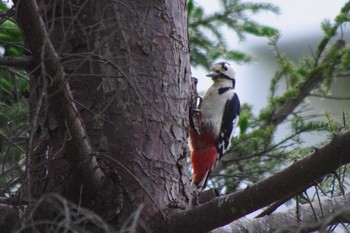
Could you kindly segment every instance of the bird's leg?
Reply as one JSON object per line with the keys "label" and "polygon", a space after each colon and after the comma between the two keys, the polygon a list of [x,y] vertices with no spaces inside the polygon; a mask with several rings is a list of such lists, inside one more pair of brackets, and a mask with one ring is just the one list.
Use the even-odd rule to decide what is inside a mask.
{"label": "bird's leg", "polygon": [[[202,102],[202,98],[198,95],[197,89],[197,85],[198,81],[195,77],[192,77],[193,84],[192,87],[192,97],[191,102],[190,117],[189,115],[190,120],[191,132],[192,132],[198,135],[199,133],[200,135],[201,123],[201,115],[200,106]],[[198,100],[199,98],[199,102]]]}
{"label": "bird's leg", "polygon": [[196,98],[196,103],[197,105],[195,111],[201,112],[200,111],[200,109],[203,99],[201,96],[198,95],[194,98]]}
{"label": "bird's leg", "polygon": [[[192,126],[195,131],[199,134],[201,133],[201,127],[202,117],[201,113],[200,106],[202,102],[202,97],[198,96],[196,96],[196,108],[192,109],[191,115],[192,121]],[[199,100],[199,101],[197,100],[198,98]]]}

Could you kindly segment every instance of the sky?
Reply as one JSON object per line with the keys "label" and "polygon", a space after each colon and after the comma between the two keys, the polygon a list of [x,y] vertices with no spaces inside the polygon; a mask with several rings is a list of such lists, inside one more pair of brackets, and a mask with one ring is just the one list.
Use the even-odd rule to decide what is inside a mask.
{"label": "sky", "polygon": [[[279,30],[281,35],[279,44],[289,44],[293,48],[289,51],[291,56],[298,57],[310,54],[313,47],[317,41],[311,43],[310,37],[322,39],[321,22],[327,19],[332,21],[339,12],[341,8],[347,1],[343,0],[271,0],[267,1],[261,0],[251,0],[248,2],[265,2],[272,3],[280,8],[280,14],[276,15],[272,13],[261,13],[253,17],[254,20],[260,23],[275,27]],[[250,36],[244,41],[239,41],[235,38],[226,38],[231,44],[232,48],[240,50],[247,53],[253,57],[253,62],[246,64],[239,64],[232,62],[230,63],[235,67],[236,73],[236,91],[240,97],[241,101],[254,105],[253,111],[258,112],[267,102],[267,93],[269,85],[269,81],[274,73],[275,68],[270,66],[273,59],[273,54],[266,38],[259,38]],[[198,88],[199,92],[204,91],[211,85],[211,80],[204,75],[209,71],[203,68],[192,68],[192,76],[199,79]],[[209,13],[219,9],[218,5],[213,4],[213,1],[201,0],[195,0],[196,3],[204,7],[205,11]],[[268,56],[260,50],[267,50]],[[296,54],[292,54],[294,50]],[[254,95],[251,94],[254,90]]]}

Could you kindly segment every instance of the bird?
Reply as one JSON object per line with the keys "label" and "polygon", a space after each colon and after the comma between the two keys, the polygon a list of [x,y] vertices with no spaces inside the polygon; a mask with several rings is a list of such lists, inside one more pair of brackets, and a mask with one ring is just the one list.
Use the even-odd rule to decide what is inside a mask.
{"label": "bird", "polygon": [[240,109],[240,100],[235,90],[236,78],[236,74],[232,66],[226,62],[214,63],[210,68],[210,72],[205,76],[212,78],[213,83],[205,93],[196,110],[199,113],[196,127],[192,126],[190,130],[190,156],[193,172],[192,184],[198,189],[204,189],[211,170],[229,147],[231,139],[239,121]]}

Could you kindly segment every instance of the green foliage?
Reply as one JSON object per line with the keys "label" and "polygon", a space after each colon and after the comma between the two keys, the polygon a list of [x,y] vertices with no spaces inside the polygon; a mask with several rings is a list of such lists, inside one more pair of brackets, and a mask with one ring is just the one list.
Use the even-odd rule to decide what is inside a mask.
{"label": "green foliage", "polygon": [[326,122],[322,121],[318,121],[312,120],[314,121],[305,121],[305,119],[300,115],[293,115],[290,123],[291,129],[293,133],[297,136],[299,136],[300,133],[311,132],[322,131],[326,131],[328,128],[328,126]]}
{"label": "green foliage", "polygon": [[[24,151],[24,148],[16,144],[14,148],[14,143],[20,137],[24,137],[25,131],[28,127],[28,121],[27,117],[28,107],[26,102],[22,98],[20,102],[19,100],[16,104],[7,105],[4,103],[1,104],[0,121],[0,134],[1,132],[0,144],[1,152],[7,155],[3,154],[3,158],[11,159],[11,155],[16,156],[19,154],[17,153],[19,149],[23,155]],[[14,149],[13,154],[11,150],[12,146]]]}
{"label": "green foliage", "polygon": [[342,126],[341,122],[336,121],[332,116],[333,115],[329,112],[325,112],[326,123],[327,123],[328,128],[329,132],[331,132],[333,136],[339,134],[342,129],[343,126]]}
{"label": "green foliage", "polygon": [[273,98],[270,100],[272,105],[276,108],[281,105],[285,103],[287,101],[293,98],[298,94],[298,90],[293,88],[294,89],[290,89],[286,90],[284,94],[279,96],[277,96]]}
{"label": "green foliage", "polygon": [[0,102],[2,102],[9,105],[17,103],[22,98],[22,94],[24,94],[28,89],[28,81],[25,77],[25,72],[23,71],[17,71],[13,70],[10,68],[3,68],[2,70],[0,66]]}
{"label": "green foliage", "polygon": [[0,103],[0,162],[2,165],[0,175],[0,195],[8,195],[15,191],[14,188],[18,182],[17,178],[23,173],[21,160],[25,157],[26,150],[28,123],[28,104],[26,100],[21,98],[15,103],[7,104],[3,102]]}
{"label": "green foliage", "polygon": [[346,47],[342,50],[341,58],[341,62],[342,68],[347,69],[349,69],[350,67],[350,49],[348,46]]}
{"label": "green foliage", "polygon": [[3,47],[5,50],[4,56],[20,56],[23,54],[23,50],[22,43],[23,45],[22,37],[18,28],[17,25],[9,20],[8,20],[1,24],[0,27],[0,42]]}
{"label": "green foliage", "polygon": [[325,34],[325,35],[329,36],[329,37],[333,35],[332,25],[330,21],[331,20],[324,20],[321,25],[321,27],[323,31]]}
{"label": "green foliage", "polygon": [[220,5],[220,11],[206,15],[203,8],[196,4],[194,0],[188,0],[188,26],[190,43],[191,59],[191,64],[194,66],[198,66],[209,67],[215,60],[219,58],[227,60],[233,60],[239,62],[248,62],[252,59],[249,55],[231,48],[234,47],[225,41],[223,34],[224,29],[235,33],[242,41],[246,35],[252,35],[262,37],[274,37],[278,32],[276,29],[259,23],[252,20],[251,16],[260,12],[269,12],[278,13],[279,9],[274,5],[266,3],[255,3],[243,2],[239,0],[223,0],[217,1]]}
{"label": "green foliage", "polygon": [[[20,98],[20,93],[28,89],[28,82],[25,77],[25,72],[21,71],[15,70],[9,67],[0,67],[0,103],[7,103],[5,104],[16,103]],[[0,46],[5,52],[0,56],[8,56],[15,57],[23,55],[23,39],[20,31],[16,24],[10,16],[9,16],[0,20]],[[9,13],[10,11],[6,4],[0,2],[0,10]]]}
{"label": "green foliage", "polygon": [[[337,16],[334,24],[326,20],[321,24],[321,26],[325,34],[325,35],[318,45],[317,52],[315,60],[315,64],[317,64],[318,63],[321,56],[329,42],[329,40],[335,36],[338,28],[344,24],[346,24],[350,19],[349,14],[350,4],[348,1],[343,7],[340,12],[338,16]],[[348,17],[344,17],[345,14]]]}
{"label": "green foliage", "polygon": [[[28,91],[28,81],[25,72],[21,70],[17,70],[3,65],[0,69],[0,162],[2,165],[0,171],[0,192],[2,196],[14,192],[14,188],[18,182],[16,178],[23,172],[20,161],[24,158],[26,149],[26,133],[28,129],[28,104],[23,95]],[[6,4],[0,2],[0,10],[4,13],[4,17],[0,19],[0,46],[3,50],[2,56],[8,56],[15,57],[23,55],[23,41],[21,33],[16,24],[11,17],[11,11]]]}
{"label": "green foliage", "polygon": [[[23,39],[21,33],[16,24],[10,17],[6,19],[1,19],[0,23],[0,45],[4,50],[4,56],[19,56],[23,55]],[[0,2],[0,9],[5,12],[10,10],[9,9],[4,3]]]}
{"label": "green foliage", "polygon": [[252,106],[245,104],[244,103],[241,107],[241,113],[239,119],[238,125],[240,132],[240,134],[244,134],[246,133],[249,126],[251,124],[250,119],[251,119],[253,115],[252,114]]}

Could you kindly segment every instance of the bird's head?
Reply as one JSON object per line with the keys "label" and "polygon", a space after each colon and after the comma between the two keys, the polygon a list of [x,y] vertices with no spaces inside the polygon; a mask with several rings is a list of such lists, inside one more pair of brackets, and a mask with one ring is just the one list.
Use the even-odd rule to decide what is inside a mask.
{"label": "bird's head", "polygon": [[207,74],[208,77],[212,77],[214,79],[219,78],[223,78],[233,80],[235,80],[235,72],[234,70],[229,63],[225,62],[214,63],[210,68],[211,73]]}

